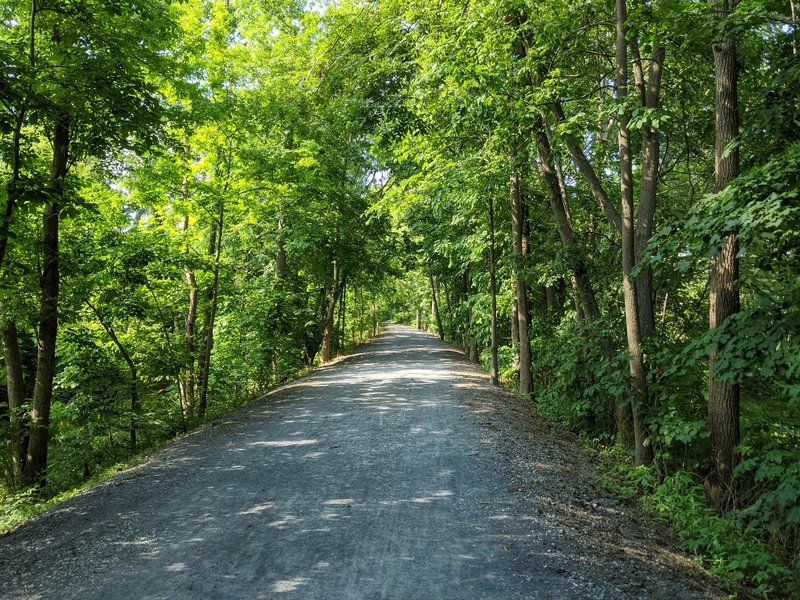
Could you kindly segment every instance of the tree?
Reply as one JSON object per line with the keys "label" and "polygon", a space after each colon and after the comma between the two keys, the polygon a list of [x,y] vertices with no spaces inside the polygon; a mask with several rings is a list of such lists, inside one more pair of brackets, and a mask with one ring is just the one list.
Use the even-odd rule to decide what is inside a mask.
{"label": "tree", "polygon": [[[721,191],[739,176],[739,150],[736,145],[739,133],[738,94],[737,84],[738,72],[736,45],[736,34],[727,21],[737,6],[738,0],[714,0],[713,4],[715,11],[718,36],[713,43],[715,82],[715,182],[717,192]],[[707,495],[711,504],[721,511],[730,508],[735,499],[733,471],[736,463],[736,448],[740,442],[739,421],[739,384],[724,380],[717,371],[717,350],[712,350],[709,360],[708,403],[711,472],[706,480]],[[712,261],[710,276],[710,297],[709,328],[715,330],[740,311],[738,245],[736,231],[725,237],[718,252]]]}

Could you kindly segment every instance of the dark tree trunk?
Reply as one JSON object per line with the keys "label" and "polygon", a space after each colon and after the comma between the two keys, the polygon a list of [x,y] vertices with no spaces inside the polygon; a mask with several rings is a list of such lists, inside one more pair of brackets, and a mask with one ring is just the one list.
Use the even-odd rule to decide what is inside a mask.
{"label": "dark tree trunk", "polygon": [[345,347],[346,341],[346,315],[347,293],[347,288],[346,281],[343,279],[341,287],[339,311],[339,325],[338,329],[339,333],[339,338],[335,348],[338,350]]}
{"label": "dark tree trunk", "polygon": [[[720,511],[732,508],[735,502],[734,468],[736,464],[736,449],[740,441],[739,418],[739,386],[721,379],[716,371],[717,355],[716,350],[710,354],[708,387],[709,391],[708,410],[710,437],[710,473],[705,482],[709,503]],[[713,42],[716,88],[716,123],[715,174],[717,191],[721,191],[739,175],[739,150],[733,143],[739,134],[738,93],[738,70],[735,32],[725,27],[722,36]],[[712,330],[721,326],[740,310],[738,244],[736,232],[725,237],[721,250],[712,262],[710,277],[710,303],[709,326]],[[724,21],[737,6],[739,0],[712,0],[718,22]]]}
{"label": "dark tree trunk", "polygon": [[[653,236],[660,162],[660,146],[658,129],[650,122],[646,122],[642,129],[641,174],[640,178],[639,201],[636,211],[636,225],[634,239],[635,259],[640,268],[640,274],[636,277],[638,314],[641,339],[644,343],[655,335],[654,296],[652,273],[650,266],[641,262],[647,245]],[[637,86],[640,90],[640,100],[645,107],[654,111],[660,108],[660,94],[665,48],[656,44],[653,49],[646,81],[638,51],[638,44],[634,43],[634,68],[636,75]],[[648,405],[655,405],[655,399],[649,398]]]}
{"label": "dark tree trunk", "polygon": [[41,298],[36,375],[32,401],[29,440],[23,472],[23,481],[29,485],[45,486],[49,441],[49,421],[56,361],[55,355],[58,325],[59,269],[59,220],[60,202],[63,197],[65,176],[67,172],[69,145],[69,127],[67,117],[61,116],[54,121],[53,148],[50,188],[51,196],[43,211],[43,244],[42,248],[43,270],[41,281]]}
{"label": "dark tree trunk", "polygon": [[6,383],[7,387],[12,455],[13,479],[15,484],[20,480],[26,456],[27,437],[24,432],[25,420],[22,411],[26,397],[26,388],[20,352],[16,325],[12,320],[8,320],[3,330],[4,355],[6,372]]}
{"label": "dark tree trunk", "polygon": [[512,150],[511,155],[512,174],[510,180],[510,185],[512,216],[513,253],[515,265],[514,275],[515,279],[517,311],[519,344],[519,374],[520,394],[527,395],[532,392],[532,362],[528,328],[529,324],[529,312],[527,292],[527,286],[523,276],[525,261],[523,241],[525,225],[524,221],[525,209],[525,203],[520,187],[520,175],[514,171],[514,155]]}
{"label": "dark tree trunk", "polygon": [[200,395],[197,408],[197,415],[201,418],[205,417],[208,401],[208,391],[211,362],[214,340],[214,331],[215,321],[218,304],[218,294],[222,238],[224,221],[224,204],[220,203],[216,227],[212,227],[212,233],[210,237],[209,254],[214,257],[213,278],[211,286],[207,292],[207,304],[204,315],[203,344],[199,367],[199,391]]}
{"label": "dark tree trunk", "polygon": [[335,319],[335,313],[341,290],[339,269],[336,261],[334,259],[333,264],[333,282],[326,312],[321,351],[321,361],[324,363],[329,362],[333,357],[334,348],[333,348],[335,333],[334,329]]}
{"label": "dark tree trunk", "polygon": [[491,353],[490,372],[490,377],[492,385],[498,385],[499,381],[498,364],[498,349],[497,306],[496,262],[494,199],[490,194],[489,199],[489,266],[491,303],[490,324],[491,329],[490,336],[490,349]]}
{"label": "dark tree trunk", "polygon": [[444,330],[442,322],[437,298],[435,281],[432,275],[429,275],[429,282],[431,290],[432,307],[437,326],[439,340],[444,340],[445,338]]}
{"label": "dark tree trunk", "polygon": [[285,248],[285,242],[283,232],[283,220],[278,218],[277,225],[278,236],[277,239],[276,262],[276,277],[279,281],[285,279],[287,264],[287,256]]}
{"label": "dark tree trunk", "polygon": [[456,342],[453,327],[453,316],[450,295],[446,280],[442,280],[442,290],[444,294],[445,304],[445,311],[447,316],[446,339],[452,342]]}
{"label": "dark tree trunk", "polygon": [[[578,169],[587,181],[591,192],[605,216],[619,233],[622,228],[622,220],[620,215],[613,203],[606,193],[605,189],[580,144],[569,134],[564,134],[563,138]],[[563,122],[565,118],[561,105],[557,103],[553,106],[557,122]]]}
{"label": "dark tree trunk", "polygon": [[[187,267],[184,271],[188,289],[188,304],[184,327],[184,344],[187,362],[182,379],[179,383],[180,390],[182,415],[184,419],[192,416],[195,405],[196,375],[196,347],[195,343],[198,302],[198,292],[195,274],[193,270]],[[188,230],[189,224],[189,216],[185,218],[184,231]],[[186,254],[190,253],[187,243]]]}

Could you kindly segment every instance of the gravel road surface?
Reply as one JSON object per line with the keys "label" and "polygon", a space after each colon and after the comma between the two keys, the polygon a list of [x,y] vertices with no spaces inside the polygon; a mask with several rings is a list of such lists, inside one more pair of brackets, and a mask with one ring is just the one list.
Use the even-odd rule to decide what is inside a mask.
{"label": "gravel road surface", "polygon": [[461,359],[462,355],[429,335],[395,325],[354,353],[167,447],[148,460],[0,538],[0,598],[153,599],[344,599],[367,598],[421,599],[586,598],[708,598],[720,595],[691,569],[691,563],[634,516],[594,487],[590,471],[576,446],[550,435],[518,399],[492,388],[484,374]]}

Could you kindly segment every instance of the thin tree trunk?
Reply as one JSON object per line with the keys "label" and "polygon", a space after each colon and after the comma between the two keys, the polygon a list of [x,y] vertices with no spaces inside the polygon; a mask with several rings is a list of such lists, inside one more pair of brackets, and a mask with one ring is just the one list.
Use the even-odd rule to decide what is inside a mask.
{"label": "thin tree trunk", "polygon": [[[739,385],[722,380],[716,370],[718,355],[716,350],[710,354],[708,387],[709,391],[708,410],[710,437],[710,460],[711,470],[705,482],[709,503],[721,511],[732,508],[735,502],[734,468],[737,460],[736,449],[740,441],[739,418]],[[717,191],[721,191],[739,175],[739,150],[734,144],[739,132],[737,51],[735,33],[726,27],[720,37],[713,42],[716,88],[716,112],[715,175]],[[720,251],[711,264],[709,329],[714,330],[740,310],[738,244],[736,232],[725,237]],[[718,22],[723,22],[736,7],[739,0],[712,0]]]}
{"label": "thin tree trunk", "polygon": [[359,333],[359,341],[362,341],[364,339],[363,328],[364,303],[363,298],[363,292],[360,287],[358,292],[359,310],[359,321],[358,325]]}
{"label": "thin tree trunk", "polygon": [[3,330],[4,357],[6,372],[6,384],[8,395],[9,416],[12,451],[13,480],[15,485],[21,479],[26,453],[27,438],[24,433],[25,420],[22,411],[26,396],[26,388],[19,346],[16,324],[8,319]]}
{"label": "thin tree trunk", "polygon": [[377,335],[378,326],[377,321],[377,309],[376,302],[374,294],[372,294],[371,302],[372,312],[371,310],[372,322],[372,335],[373,337]]}
{"label": "thin tree trunk", "polygon": [[492,385],[498,385],[499,381],[498,364],[498,349],[497,306],[496,262],[494,199],[490,194],[489,199],[489,264],[490,286],[491,305],[490,314],[490,350],[491,354],[490,371],[490,377]]}
{"label": "thin tree trunk", "polygon": [[333,347],[334,327],[335,311],[340,292],[340,287],[339,282],[340,276],[337,261],[333,260],[333,283],[327,309],[326,314],[321,351],[321,361],[324,363],[329,362],[333,356]]}
{"label": "thin tree trunk", "polygon": [[342,282],[342,289],[340,297],[341,298],[339,310],[339,323],[340,339],[337,345],[338,349],[344,348],[346,344],[346,315],[347,293],[347,286],[344,280]]}
{"label": "thin tree trunk", "polygon": [[131,412],[130,433],[130,442],[132,450],[136,448],[137,440],[137,433],[136,429],[137,421],[136,417],[139,409],[139,396],[138,392],[139,382],[137,370],[136,366],[127,350],[119,339],[110,323],[107,322],[97,308],[87,299],[86,304],[92,311],[120,353],[129,370],[131,380],[130,383],[130,408]]}
{"label": "thin tree trunk", "polygon": [[437,297],[435,281],[432,275],[429,275],[429,281],[431,290],[432,308],[437,326],[438,334],[439,339],[443,340],[445,339],[444,330],[440,314]]}
{"label": "thin tree trunk", "polygon": [[473,308],[469,301],[469,294],[472,284],[468,273],[465,271],[462,278],[462,282],[464,295],[464,301],[467,313],[467,318],[466,327],[464,332],[465,354],[467,359],[475,364],[479,362],[478,350],[477,345],[477,341],[473,332]]}
{"label": "thin tree trunk", "polygon": [[525,396],[532,392],[532,364],[528,325],[529,313],[526,283],[522,274],[525,264],[523,241],[525,206],[520,187],[520,176],[514,169],[514,154],[512,149],[510,156],[512,169],[510,181],[512,217],[513,253],[515,265],[514,275],[515,279],[519,343],[519,375],[520,393]]}
{"label": "thin tree trunk", "polygon": [[37,484],[43,487],[46,483],[46,473],[48,456],[50,411],[56,362],[55,355],[58,325],[59,269],[59,220],[60,202],[63,197],[65,176],[67,172],[69,145],[69,126],[67,117],[62,115],[54,121],[53,150],[50,184],[50,200],[43,210],[43,273],[41,279],[41,298],[36,375],[31,408],[30,431],[23,474],[24,483],[31,485]]}
{"label": "thin tree trunk", "polygon": [[422,312],[421,308],[417,305],[416,312],[416,329],[419,330],[421,329],[422,321]]}
{"label": "thin tree trunk", "polygon": [[[629,366],[632,384],[632,400],[635,452],[635,461],[636,465],[647,464],[652,460],[652,448],[645,443],[647,434],[644,423],[647,398],[647,375],[642,351],[636,283],[631,275],[635,264],[634,199],[631,144],[630,133],[627,127],[631,116],[625,110],[619,117],[618,143],[619,147],[621,201],[622,207],[622,263],[626,329],[629,355]],[[616,0],[616,58],[617,68],[615,84],[618,98],[623,102],[628,95],[627,34],[627,11],[626,0]]]}
{"label": "thin tree trunk", "polygon": [[442,283],[445,301],[445,310],[447,317],[447,339],[452,342],[456,341],[453,329],[453,316],[449,290],[445,279]]}
{"label": "thin tree trunk", "polygon": [[200,374],[199,378],[200,396],[197,409],[197,413],[200,418],[204,417],[207,409],[209,380],[210,374],[211,359],[214,341],[214,330],[215,320],[218,304],[218,293],[222,238],[224,221],[224,204],[220,202],[217,223],[217,227],[212,228],[212,234],[210,238],[209,253],[214,256],[214,264],[212,285],[207,294],[208,305],[205,312],[203,335],[203,346],[200,364]]}
{"label": "thin tree trunk", "polygon": [[[183,379],[180,383],[182,410],[183,419],[191,417],[195,402],[196,376],[195,366],[196,352],[195,344],[198,303],[198,292],[195,274],[193,270],[187,267],[184,271],[188,289],[188,306],[184,326],[184,343],[188,364],[184,371]],[[189,223],[189,218],[187,214],[184,225],[184,231],[188,231]],[[186,252],[188,256],[189,246],[187,242]]]}

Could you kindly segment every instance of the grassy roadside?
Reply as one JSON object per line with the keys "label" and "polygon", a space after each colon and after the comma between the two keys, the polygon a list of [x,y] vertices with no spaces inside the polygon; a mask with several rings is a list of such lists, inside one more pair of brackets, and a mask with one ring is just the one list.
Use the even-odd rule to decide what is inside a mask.
{"label": "grassy roadside", "polygon": [[797,573],[784,566],[786,557],[779,557],[769,548],[767,531],[748,523],[746,511],[733,511],[720,515],[706,505],[703,483],[697,475],[686,471],[679,471],[669,476],[659,477],[653,467],[631,465],[628,456],[619,447],[605,447],[584,443],[584,447],[596,460],[599,483],[613,495],[640,508],[649,516],[661,522],[674,533],[682,549],[686,551],[716,579],[719,587],[737,598],[777,598],[800,599],[800,583],[797,579]]}

